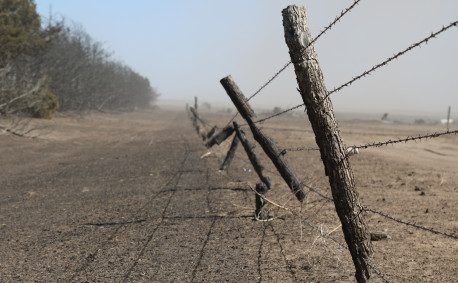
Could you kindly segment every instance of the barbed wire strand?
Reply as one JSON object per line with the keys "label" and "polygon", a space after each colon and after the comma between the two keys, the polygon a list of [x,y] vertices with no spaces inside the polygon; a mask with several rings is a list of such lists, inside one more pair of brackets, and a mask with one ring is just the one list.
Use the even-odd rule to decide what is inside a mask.
{"label": "barbed wire strand", "polygon": [[418,140],[434,138],[439,137],[445,135],[458,134],[458,130],[452,130],[454,131],[449,131],[422,135],[412,137],[408,137],[403,139],[393,140],[389,140],[385,142],[372,143],[358,146],[353,146],[352,148],[362,149],[366,149],[370,147],[377,147],[386,146],[390,144],[402,143],[402,142],[406,143],[410,141],[414,141]]}
{"label": "barbed wire strand", "polygon": [[306,185],[305,185],[309,190],[317,194],[324,199],[328,201],[333,201],[333,199],[323,194],[317,190]]}
{"label": "barbed wire strand", "polygon": [[[283,111],[270,116],[256,121],[253,123],[261,123],[272,118],[279,116],[296,109],[301,107],[305,105],[303,104],[301,104]],[[245,125],[247,125],[246,123]]]}
{"label": "barbed wire strand", "polygon": [[[418,140],[434,138],[446,135],[458,134],[458,130],[452,130],[454,131],[438,132],[434,132],[436,133],[414,136],[400,139],[396,140],[390,140],[382,142],[378,142],[370,143],[364,145],[354,146],[349,147],[349,148],[356,149],[366,149],[372,147],[378,147],[387,146],[390,144],[402,143],[406,143],[410,141],[416,141]],[[283,149],[282,154],[285,154],[290,151],[292,152],[299,151],[315,151],[320,149],[318,148],[302,147],[299,147],[295,148],[289,148]]]}
{"label": "barbed wire strand", "polygon": [[378,214],[386,218],[390,219],[399,223],[414,227],[420,229],[431,232],[437,234],[443,235],[451,238],[458,239],[458,236],[450,233],[438,231],[438,230],[420,225],[406,221],[399,219],[398,219],[383,212],[372,209],[365,206],[364,205],[363,210],[374,213]]}
{"label": "barbed wire strand", "polygon": [[337,92],[346,87],[350,85],[356,81],[368,75],[379,68],[386,65],[390,62],[405,54],[414,48],[418,47],[424,43],[427,43],[430,39],[434,38],[438,35],[452,27],[457,25],[458,21],[455,21],[444,27],[438,31],[434,33],[420,41],[413,44],[404,50],[390,57],[381,63],[374,66],[370,69],[364,72],[360,75],[355,77],[349,81],[338,87],[329,92],[326,96],[322,101],[326,100],[330,95]]}
{"label": "barbed wire strand", "polygon": [[[304,50],[310,46],[314,43],[324,34],[332,28],[336,23],[340,21],[342,17],[354,8],[361,0],[355,0],[353,4],[347,8],[341,11],[341,14],[338,16],[326,27],[309,43],[307,45],[304,49]],[[278,71],[265,83],[256,91],[250,96],[248,98],[244,103],[246,103],[256,96],[285,70],[285,69],[293,62],[289,61]],[[237,116],[239,113],[237,110],[237,112],[227,124],[226,126],[230,124]]]}
{"label": "barbed wire strand", "polygon": [[[335,88],[331,91],[328,91],[328,93],[320,102],[325,101],[330,95],[338,92],[344,88],[349,86],[358,80],[368,75],[378,69],[403,55],[417,47],[427,42],[431,39],[444,32],[450,28],[457,25],[458,21],[455,21],[444,27],[440,30],[434,33],[420,41],[411,45],[404,50],[397,53],[393,56],[390,57],[381,63],[373,66],[373,67],[359,75],[353,78],[349,81]],[[275,117],[279,116],[303,106],[306,104],[300,104],[274,115],[255,121],[255,123],[260,123]]]}

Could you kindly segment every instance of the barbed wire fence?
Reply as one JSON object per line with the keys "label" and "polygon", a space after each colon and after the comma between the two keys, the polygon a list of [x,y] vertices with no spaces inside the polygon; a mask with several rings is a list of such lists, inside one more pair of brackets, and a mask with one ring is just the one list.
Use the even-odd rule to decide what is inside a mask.
{"label": "barbed wire fence", "polygon": [[[343,16],[344,16],[354,8],[361,0],[355,0],[354,3],[345,9],[340,12],[342,13],[338,16],[327,26],[310,42],[308,43],[306,48],[313,45],[318,39],[328,31],[341,20]],[[292,64],[292,61],[289,61],[281,68],[268,80],[262,85],[251,95],[250,95],[246,101],[247,102],[249,101],[257,95],[272,82],[285,70]],[[237,110],[237,112],[229,121],[226,125],[226,126],[230,124],[237,116],[239,113]],[[290,111],[296,109],[295,107],[294,109],[288,110]]]}
{"label": "barbed wire fence", "polygon": [[[412,44],[405,49],[396,53],[351,79],[339,86],[327,91],[326,96],[319,102],[322,103],[332,95],[351,85],[402,56],[433,39],[442,33],[457,25],[458,21],[454,21],[419,41]],[[356,153],[361,149],[375,148],[402,143],[422,141],[422,140],[435,138],[447,135],[454,135],[458,134],[458,130],[451,130],[447,128],[447,131],[424,134],[397,139],[351,146],[347,148],[345,159]],[[285,205],[279,204],[269,199],[266,195],[259,192],[259,190],[252,187],[247,183],[248,188],[253,191],[256,196],[261,198],[264,202],[272,204],[273,206],[286,211],[299,218],[301,222],[314,229],[322,236],[330,239],[342,248],[348,250],[348,246],[340,242],[331,236],[329,232],[326,233],[310,221],[302,217],[301,213]],[[458,239],[457,235],[421,225],[408,221],[400,219],[387,213],[363,205],[362,208],[355,218],[359,216],[362,212],[367,212],[379,215],[389,220],[425,231],[453,239]],[[357,0],[350,6],[342,11],[340,15],[338,16],[311,41],[304,47],[304,51],[314,43],[338,22],[361,1]],[[289,61],[251,95],[247,98],[243,98],[243,107],[249,107],[248,103],[251,99],[259,94],[289,66],[293,63]],[[255,121],[247,120],[248,123],[239,126],[249,126],[253,131],[254,124],[258,124],[283,115],[294,110],[305,106],[304,103]],[[333,198],[328,196],[319,189],[308,185],[302,180],[302,186],[320,197],[325,201],[332,202]],[[308,151],[319,151],[319,148],[309,147],[296,147],[280,149],[279,154],[283,156],[289,152]],[[381,279],[385,282],[391,282],[386,276],[369,261],[368,264],[371,270]],[[223,140],[230,136],[234,130],[226,131],[239,113],[238,111],[225,125],[226,132]],[[208,123],[201,119],[196,111],[189,114],[193,121],[201,121],[204,126],[208,126]],[[211,140],[219,135],[215,132],[211,135],[201,134]],[[283,175],[276,172],[278,176]],[[220,140],[217,144],[221,144]],[[197,128],[198,132],[201,130]]]}

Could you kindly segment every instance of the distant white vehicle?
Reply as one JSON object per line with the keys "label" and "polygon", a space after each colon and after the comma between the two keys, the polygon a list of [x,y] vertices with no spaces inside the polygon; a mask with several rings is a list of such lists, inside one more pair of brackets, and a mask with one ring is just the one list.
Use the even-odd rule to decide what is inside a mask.
{"label": "distant white vehicle", "polygon": [[[447,119],[442,119],[440,120],[441,124],[447,124]],[[453,123],[453,119],[450,119],[448,120],[449,124]]]}

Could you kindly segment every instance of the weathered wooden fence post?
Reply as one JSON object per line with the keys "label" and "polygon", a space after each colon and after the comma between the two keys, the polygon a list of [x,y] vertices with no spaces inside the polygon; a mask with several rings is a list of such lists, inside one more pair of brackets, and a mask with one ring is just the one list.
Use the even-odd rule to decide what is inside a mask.
{"label": "weathered wooden fence post", "polygon": [[449,131],[450,118],[451,106],[448,107],[447,122],[447,131]]}
{"label": "weathered wooden fence post", "polygon": [[274,164],[280,174],[292,191],[293,193],[299,201],[304,201],[305,195],[303,188],[304,184],[299,181],[295,173],[281,152],[281,151],[272,139],[266,135],[263,131],[254,124],[253,119],[255,117],[254,113],[243,94],[235,83],[231,76],[227,76],[220,81],[239,112],[247,122],[251,130],[256,141],[260,144],[264,151]]}
{"label": "weathered wooden fence post", "polygon": [[334,117],[332,104],[329,98],[324,99],[328,93],[324,81],[322,72],[319,66],[313,45],[305,49],[312,40],[306,21],[306,8],[292,5],[282,11],[285,39],[290,51],[291,60],[294,66],[300,91],[307,110],[307,113],[316,137],[316,141],[319,147],[326,174],[329,178],[336,210],[342,224],[342,229],[356,269],[355,275],[358,282],[368,282],[370,277],[370,267],[368,261],[373,252],[370,236],[362,213],[362,207],[355,186],[352,169],[346,153],[346,149],[340,135],[337,123]]}
{"label": "weathered wooden fence post", "polygon": [[239,139],[238,139],[237,135],[235,135],[231,144],[231,146],[227,154],[223,163],[220,168],[221,171],[226,170],[230,165],[235,155],[235,153],[239,143]]}

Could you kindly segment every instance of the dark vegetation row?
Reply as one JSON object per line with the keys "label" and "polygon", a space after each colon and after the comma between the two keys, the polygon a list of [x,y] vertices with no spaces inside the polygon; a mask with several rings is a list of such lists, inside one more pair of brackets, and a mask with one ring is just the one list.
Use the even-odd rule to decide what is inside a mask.
{"label": "dark vegetation row", "polygon": [[33,0],[0,0],[0,116],[19,115],[29,115],[42,118],[51,118],[54,111],[83,110],[124,110],[129,111],[139,108],[150,107],[159,94],[152,88],[148,79],[137,73],[127,66],[112,59],[112,55],[98,42],[93,39],[80,25],[70,24],[64,19],[55,19],[51,16],[44,21],[36,11],[36,6]]}

